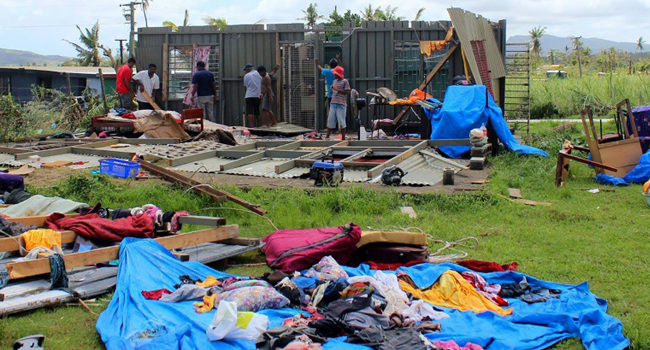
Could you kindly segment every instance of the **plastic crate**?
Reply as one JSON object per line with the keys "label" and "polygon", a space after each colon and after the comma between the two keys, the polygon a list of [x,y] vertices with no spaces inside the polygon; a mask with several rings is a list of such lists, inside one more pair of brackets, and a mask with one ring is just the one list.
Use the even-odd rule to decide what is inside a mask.
{"label": "plastic crate", "polygon": [[141,165],[137,162],[130,161],[119,159],[99,159],[100,167],[100,173],[104,174],[108,174],[116,177],[125,178],[130,178],[136,176]]}

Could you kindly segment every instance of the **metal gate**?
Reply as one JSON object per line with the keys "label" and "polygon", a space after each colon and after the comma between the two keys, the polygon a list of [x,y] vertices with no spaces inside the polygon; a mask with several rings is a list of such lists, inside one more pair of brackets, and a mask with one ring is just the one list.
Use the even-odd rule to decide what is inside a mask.
{"label": "metal gate", "polygon": [[506,46],[506,86],[504,102],[505,106],[504,116],[508,121],[517,120],[525,120],[527,125],[527,134],[529,133],[530,117],[530,43],[508,43]]}
{"label": "metal gate", "polygon": [[293,124],[312,129],[316,129],[316,113],[314,61],[315,55],[315,49],[313,44],[307,43],[297,43],[282,46],[282,73],[284,94],[283,101],[283,113],[284,121]]}

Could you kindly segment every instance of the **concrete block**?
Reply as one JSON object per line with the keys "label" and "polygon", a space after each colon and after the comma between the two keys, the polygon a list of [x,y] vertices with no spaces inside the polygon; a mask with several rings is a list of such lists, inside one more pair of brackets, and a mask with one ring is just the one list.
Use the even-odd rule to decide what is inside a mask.
{"label": "concrete block", "polygon": [[486,158],[484,157],[472,157],[470,160],[470,169],[473,170],[483,170],[485,166]]}

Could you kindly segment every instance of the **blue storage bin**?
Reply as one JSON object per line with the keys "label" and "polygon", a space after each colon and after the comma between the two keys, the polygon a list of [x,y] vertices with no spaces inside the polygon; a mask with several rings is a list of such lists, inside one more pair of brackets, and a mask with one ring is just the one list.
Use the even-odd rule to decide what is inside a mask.
{"label": "blue storage bin", "polygon": [[100,167],[100,173],[104,174],[108,174],[116,177],[125,178],[131,178],[136,176],[139,170],[140,166],[138,162],[129,161],[120,159],[99,159]]}

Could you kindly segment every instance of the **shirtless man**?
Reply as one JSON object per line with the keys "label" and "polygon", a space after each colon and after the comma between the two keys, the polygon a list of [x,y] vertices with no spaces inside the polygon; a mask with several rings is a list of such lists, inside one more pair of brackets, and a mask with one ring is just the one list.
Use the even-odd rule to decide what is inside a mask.
{"label": "shirtless man", "polygon": [[264,116],[266,124],[266,127],[272,126],[276,126],[277,124],[274,113],[271,109],[271,107],[274,101],[274,95],[273,90],[271,84],[272,80],[271,79],[277,71],[279,69],[279,65],[276,65],[272,71],[267,74],[265,66],[258,67],[257,71],[262,77],[261,91],[263,96],[262,105],[262,112]]}

